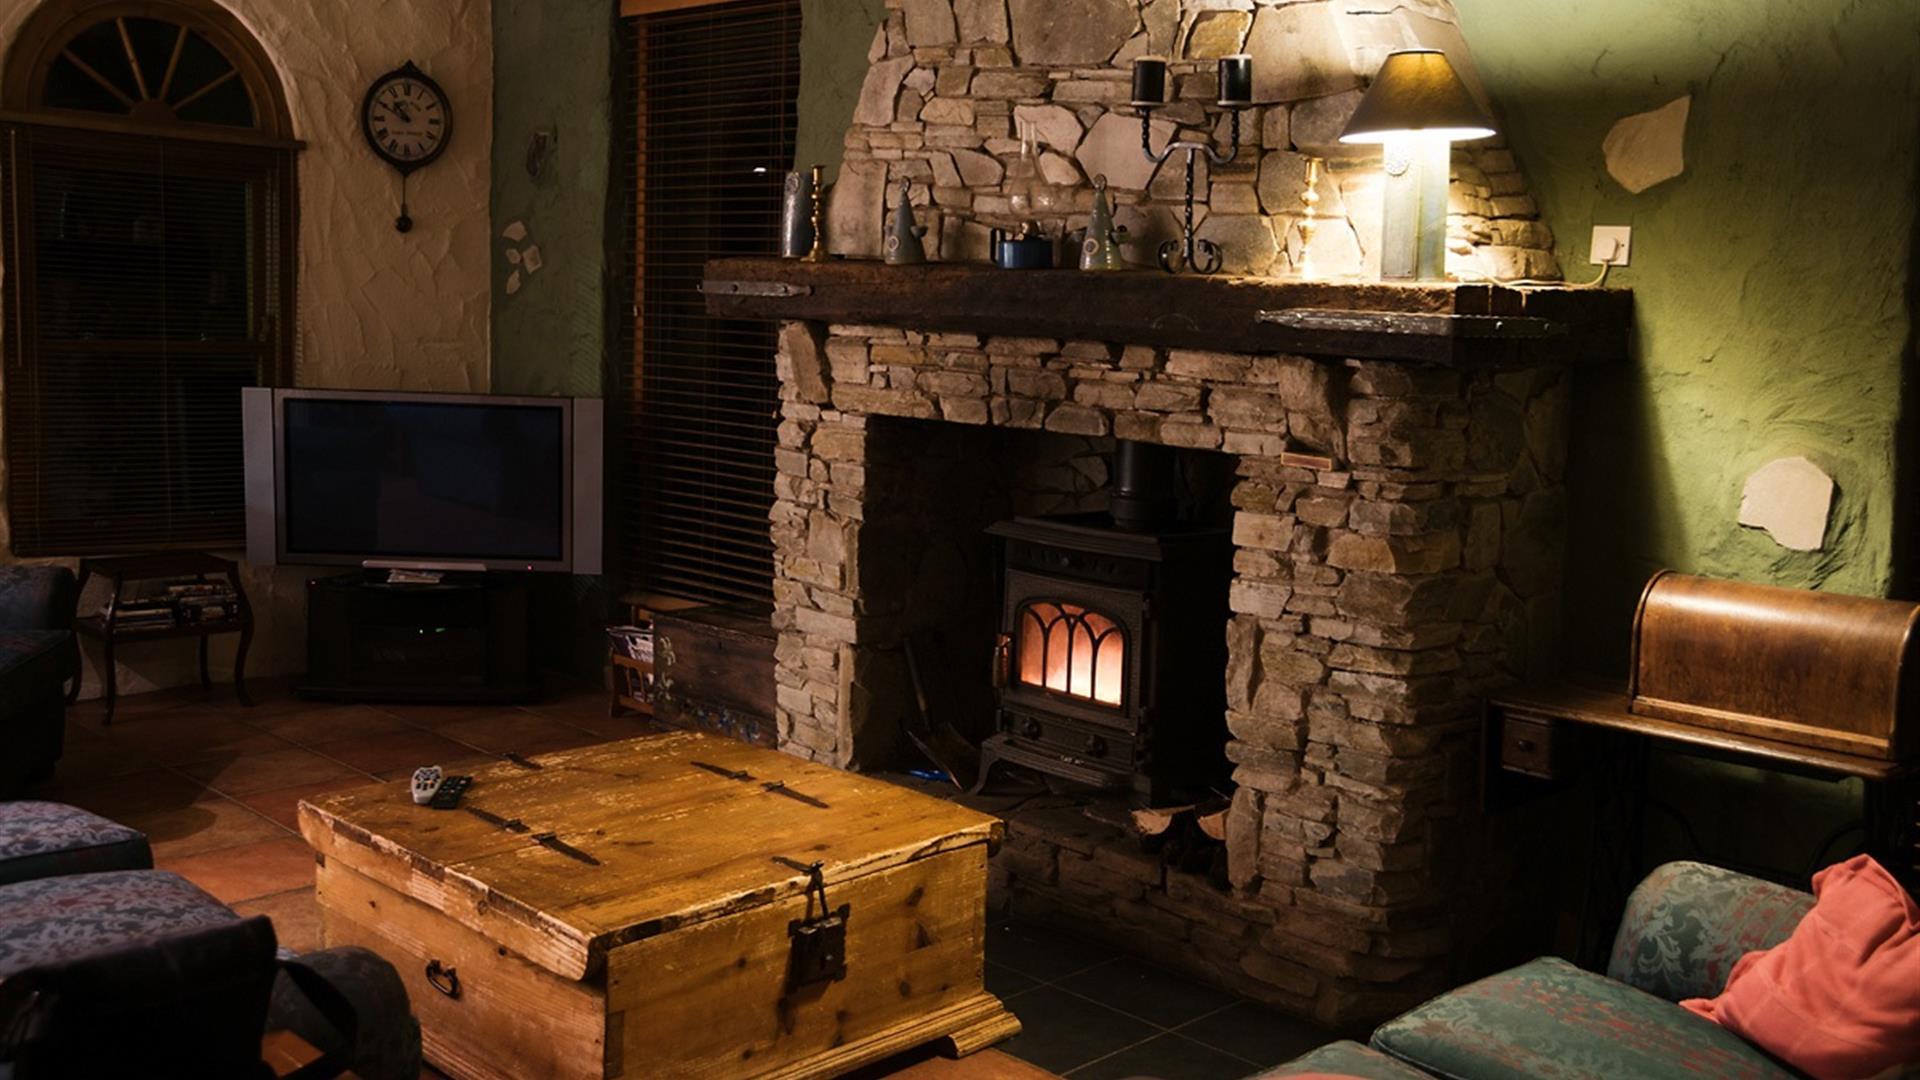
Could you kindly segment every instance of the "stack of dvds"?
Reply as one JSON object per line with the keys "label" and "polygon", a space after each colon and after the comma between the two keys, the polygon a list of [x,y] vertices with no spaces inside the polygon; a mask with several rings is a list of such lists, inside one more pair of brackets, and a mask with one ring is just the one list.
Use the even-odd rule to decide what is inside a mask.
{"label": "stack of dvds", "polygon": [[613,648],[634,660],[650,663],[654,661],[653,632],[651,628],[632,626],[611,626],[606,629]]}
{"label": "stack of dvds", "polygon": [[639,703],[642,708],[653,705],[655,688],[653,667],[654,655],[654,636],[651,627],[630,626],[608,626],[607,631],[613,656],[636,662],[638,666],[614,664],[612,671],[616,692]]}
{"label": "stack of dvds", "polygon": [[176,624],[176,611],[170,598],[162,597],[122,598],[117,605],[111,602],[101,607],[100,616],[117,630],[140,630],[173,628]]}
{"label": "stack of dvds", "polygon": [[226,582],[184,581],[167,584],[166,596],[181,623],[204,623],[225,621],[237,617],[237,594],[234,588]]}

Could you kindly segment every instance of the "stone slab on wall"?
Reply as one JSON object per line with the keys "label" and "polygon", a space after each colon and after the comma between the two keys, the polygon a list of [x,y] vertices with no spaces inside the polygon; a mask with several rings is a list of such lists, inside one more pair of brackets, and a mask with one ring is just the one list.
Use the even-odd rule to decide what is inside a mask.
{"label": "stone slab on wall", "polygon": [[[282,3],[277,0],[226,0],[225,5],[252,32],[274,63],[289,102],[296,136],[307,143],[296,159],[300,209],[295,382],[301,386],[482,392],[489,388],[488,218],[493,97],[493,41],[487,0],[405,0],[378,5],[377,17],[358,5]],[[444,87],[455,111],[455,133],[443,157],[408,180],[408,202],[416,227],[404,236],[392,228],[399,206],[399,177],[367,148],[356,121],[360,102],[372,78],[411,59]],[[304,668],[304,571],[247,568],[245,578],[258,622],[248,672],[261,675],[293,672]],[[197,680],[192,643],[174,642],[122,650],[122,692]],[[5,50],[36,5],[17,1],[0,7],[0,50]],[[218,638],[212,647],[216,674],[230,668],[233,642]],[[89,668],[85,693],[95,695],[101,682]],[[0,559],[13,559],[9,548],[0,547]]]}

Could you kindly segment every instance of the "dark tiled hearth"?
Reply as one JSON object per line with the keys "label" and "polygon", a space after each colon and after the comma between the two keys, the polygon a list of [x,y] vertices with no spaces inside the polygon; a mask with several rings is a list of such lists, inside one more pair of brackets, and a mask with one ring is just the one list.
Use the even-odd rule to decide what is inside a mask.
{"label": "dark tiled hearth", "polygon": [[[506,752],[534,754],[643,734],[651,729],[634,718],[609,718],[599,691],[570,691],[524,708],[348,705],[300,701],[281,683],[255,685],[256,707],[244,708],[218,692],[210,701],[196,691],[155,693],[121,700],[112,726],[102,726],[99,703],[83,703],[69,712],[68,749],[53,779],[27,796],[73,803],[147,831],[159,866],[180,873],[245,914],[270,915],[283,944],[300,951],[320,946],[311,857],[295,830],[295,807],[303,797],[404,775],[418,764],[437,763],[457,773]],[[1025,1023],[1025,1032],[997,1049],[1042,1069],[1076,1078],[1149,1076],[1167,1080],[1222,1080],[1243,1077],[1328,1040],[1329,1035],[1293,1019],[1039,924],[999,921],[989,927],[987,982]],[[915,1054],[862,1071],[861,1076],[943,1080],[1030,1080],[1024,1065],[989,1051],[955,1063]]]}
{"label": "dark tiled hearth", "polygon": [[1155,1077],[1159,1080],[1231,1080],[1280,1063],[1335,1037],[1304,1022],[1065,933],[1050,925],[1003,919],[989,926],[987,949],[987,983],[1020,1018],[1026,1030],[999,1049],[1060,1074],[1075,1078]]}

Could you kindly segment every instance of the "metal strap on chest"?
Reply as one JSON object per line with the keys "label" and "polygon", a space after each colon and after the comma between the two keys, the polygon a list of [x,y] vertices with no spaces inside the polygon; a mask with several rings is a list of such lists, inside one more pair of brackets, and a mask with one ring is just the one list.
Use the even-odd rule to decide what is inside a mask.
{"label": "metal strap on chest", "polygon": [[[788,787],[784,781],[767,781],[758,783],[763,791],[820,809],[830,809],[826,802]],[[742,782],[758,782],[752,774],[743,770],[737,770],[701,761],[691,761],[692,766],[727,779]],[[793,863],[796,868],[804,868],[802,864]]]}

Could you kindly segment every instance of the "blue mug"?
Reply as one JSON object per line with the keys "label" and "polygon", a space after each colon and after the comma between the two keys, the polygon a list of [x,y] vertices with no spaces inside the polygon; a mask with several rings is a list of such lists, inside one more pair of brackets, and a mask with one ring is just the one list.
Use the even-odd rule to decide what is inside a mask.
{"label": "blue mug", "polygon": [[990,251],[993,265],[1005,269],[1039,269],[1053,267],[1054,242],[1042,234],[1010,235],[1000,228],[990,228]]}

